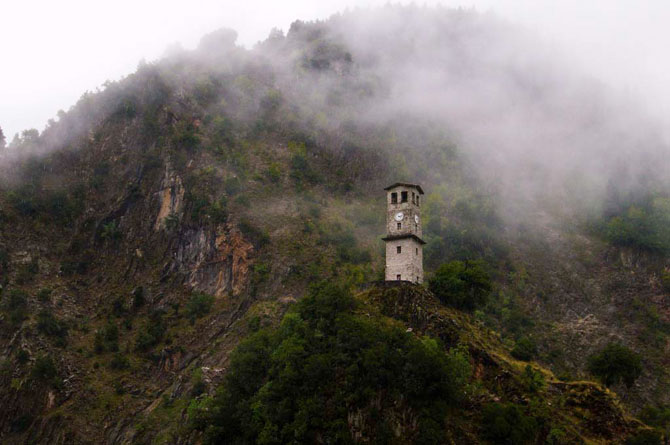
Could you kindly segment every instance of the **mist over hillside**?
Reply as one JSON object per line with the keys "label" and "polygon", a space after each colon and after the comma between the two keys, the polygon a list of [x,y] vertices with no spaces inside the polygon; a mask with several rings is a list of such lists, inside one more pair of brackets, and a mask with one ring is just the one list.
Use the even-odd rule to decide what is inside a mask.
{"label": "mist over hillside", "polygon": [[[342,13],[322,22],[310,23],[294,22],[286,36],[277,31],[251,51],[234,46],[235,32],[223,30],[205,37],[198,51],[173,54],[155,65],[162,70],[186,61],[208,67],[221,76],[230,75],[239,64],[255,64],[254,75],[268,88],[278,89],[289,106],[299,113],[295,118],[300,125],[334,131],[347,125],[380,127],[404,120],[419,120],[438,128],[466,156],[486,191],[495,195],[503,214],[507,217],[550,208],[559,213],[581,213],[601,208],[608,186],[638,194],[645,190],[663,190],[667,187],[668,145],[660,136],[658,124],[639,107],[574,67],[572,59],[546,42],[539,41],[532,33],[491,15],[462,10],[390,6],[383,8]],[[82,102],[62,122],[47,129],[42,144],[57,146],[77,128],[88,128],[77,120],[91,118]],[[411,180],[438,185],[440,171],[410,168]],[[396,149],[424,156],[421,140]],[[99,100],[127,84],[128,80],[110,84]],[[185,85],[205,81],[197,76],[179,80]]]}
{"label": "mist over hillside", "polygon": [[[541,207],[549,200],[584,211],[602,201],[608,183],[613,183],[625,190],[635,190],[640,187],[665,187],[668,167],[667,144],[661,139],[655,122],[634,104],[625,102],[588,75],[573,69],[569,55],[559,53],[547,43],[540,42],[530,33],[492,16],[463,11],[439,11],[417,8],[386,8],[379,10],[340,15],[323,24],[302,30],[296,23],[286,38],[323,39],[343,46],[341,50],[352,54],[352,77],[379,80],[373,94],[356,105],[356,121],[380,123],[405,116],[419,117],[435,123],[444,129],[466,155],[484,183],[500,194],[501,206],[510,209],[509,217],[528,205]],[[340,82],[322,95],[335,94],[348,88]],[[412,148],[421,153],[421,144]],[[325,50],[317,45],[314,51]]]}

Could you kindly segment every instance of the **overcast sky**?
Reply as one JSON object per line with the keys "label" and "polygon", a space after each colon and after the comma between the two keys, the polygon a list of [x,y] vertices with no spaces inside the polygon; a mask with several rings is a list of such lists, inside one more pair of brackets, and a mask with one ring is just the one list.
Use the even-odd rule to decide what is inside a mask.
{"label": "overcast sky", "polygon": [[[221,27],[229,27],[239,31],[238,43],[248,47],[265,38],[273,26],[286,31],[292,21],[325,18],[340,10],[386,4],[387,0],[295,0],[273,1],[249,0],[0,0],[0,124],[9,140],[16,132],[33,127],[41,130],[60,108],[66,110],[87,90],[93,90],[107,80],[114,80],[134,71],[140,59],[151,61],[160,57],[169,45],[178,42],[187,49],[193,48],[203,34]],[[629,95],[640,98],[658,116],[664,119],[670,111],[670,66],[667,47],[670,40],[670,0],[637,0],[445,0],[414,2],[418,4],[439,4],[488,11],[529,28],[575,57],[584,70]]]}

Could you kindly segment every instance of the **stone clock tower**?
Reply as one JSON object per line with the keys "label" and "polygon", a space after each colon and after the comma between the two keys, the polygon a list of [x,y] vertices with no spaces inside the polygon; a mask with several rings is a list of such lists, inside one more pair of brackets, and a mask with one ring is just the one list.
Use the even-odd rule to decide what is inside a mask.
{"label": "stone clock tower", "polygon": [[420,215],[420,209],[423,202],[423,190],[419,185],[406,183],[396,183],[386,188],[387,208],[386,222],[387,226],[387,234],[383,239],[386,244],[386,258],[385,281],[410,281],[416,283],[423,283],[423,259],[422,248],[425,243],[422,238],[422,223]]}

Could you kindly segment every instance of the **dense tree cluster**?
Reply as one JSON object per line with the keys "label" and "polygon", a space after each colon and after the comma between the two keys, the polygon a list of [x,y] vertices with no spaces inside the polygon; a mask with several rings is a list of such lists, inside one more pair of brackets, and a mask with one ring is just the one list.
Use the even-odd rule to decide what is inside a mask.
{"label": "dense tree cluster", "polygon": [[650,194],[618,207],[616,210],[610,211],[609,217],[605,219],[601,231],[609,242],[617,246],[632,247],[661,254],[670,252],[670,197],[654,194]]}
{"label": "dense tree cluster", "polygon": [[484,305],[489,297],[492,287],[491,277],[486,270],[484,263],[480,261],[471,261],[453,261],[440,266],[429,281],[429,289],[445,304],[463,310],[471,311]]}
{"label": "dense tree cluster", "polygon": [[243,342],[233,354],[225,382],[215,397],[202,403],[194,421],[195,428],[205,432],[206,444],[229,442],[241,444],[264,443],[353,443],[347,419],[356,413],[362,416],[362,428],[366,437],[373,437],[380,443],[389,443],[393,435],[393,416],[388,414],[396,410],[409,410],[417,416],[417,431],[409,433],[406,438],[419,443],[437,443],[444,438],[444,418],[448,407],[460,400],[471,371],[467,352],[457,349],[445,353],[436,340],[428,338],[419,339],[394,323],[355,314],[356,302],[348,291],[331,283],[312,286],[310,293],[284,319],[279,329],[262,329]]}

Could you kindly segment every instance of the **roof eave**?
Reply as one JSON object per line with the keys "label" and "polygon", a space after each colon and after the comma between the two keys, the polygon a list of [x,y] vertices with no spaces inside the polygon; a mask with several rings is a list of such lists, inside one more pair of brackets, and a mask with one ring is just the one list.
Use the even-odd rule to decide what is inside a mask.
{"label": "roof eave", "polygon": [[414,234],[401,234],[399,235],[392,235],[386,236],[381,239],[384,241],[389,241],[402,239],[411,238],[423,245],[427,243],[418,236]]}
{"label": "roof eave", "polygon": [[418,190],[420,194],[424,195],[424,192],[421,186],[417,184],[400,182],[398,182],[384,188],[384,190],[389,190],[396,187],[402,186],[412,188],[414,188]]}

